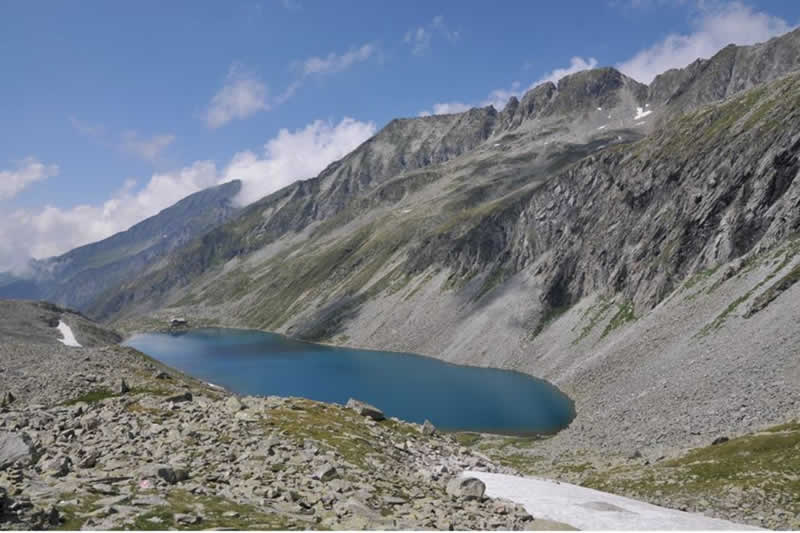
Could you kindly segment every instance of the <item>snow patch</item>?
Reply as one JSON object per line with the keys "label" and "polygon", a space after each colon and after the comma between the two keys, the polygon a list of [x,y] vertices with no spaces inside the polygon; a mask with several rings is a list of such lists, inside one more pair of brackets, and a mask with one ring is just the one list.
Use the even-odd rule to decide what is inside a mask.
{"label": "snow patch", "polygon": [[462,475],[479,479],[485,483],[487,496],[507,499],[520,504],[535,518],[546,519],[568,524],[579,529],[600,530],[755,530],[760,529],[723,520],[709,518],[702,515],[669,509],[624,497],[575,485],[548,480],[466,470]]}
{"label": "snow patch", "polygon": [[652,113],[652,110],[648,110],[646,111],[642,108],[640,107],[636,108],[637,112],[635,116],[634,115],[634,120],[638,120],[642,118],[647,116]]}
{"label": "snow patch", "polygon": [[598,111],[602,111],[602,107],[598,107],[597,109]]}
{"label": "snow patch", "polygon": [[647,122],[645,121],[640,121],[633,124],[636,126],[640,126],[645,124]]}
{"label": "snow patch", "polygon": [[223,387],[210,382],[206,382],[207,385],[215,389],[221,390],[225,390],[224,389]]}
{"label": "snow patch", "polygon": [[606,124],[604,125],[603,125],[597,128],[599,130],[605,129],[608,125]]}
{"label": "snow patch", "polygon": [[78,343],[75,337],[71,328],[67,324],[60,320],[59,321],[57,328],[62,335],[64,339],[57,339],[62,343],[67,346],[74,347],[81,347],[81,344]]}
{"label": "snow patch", "polygon": [[409,208],[405,209],[404,208],[401,212],[405,214],[409,213],[413,210]]}

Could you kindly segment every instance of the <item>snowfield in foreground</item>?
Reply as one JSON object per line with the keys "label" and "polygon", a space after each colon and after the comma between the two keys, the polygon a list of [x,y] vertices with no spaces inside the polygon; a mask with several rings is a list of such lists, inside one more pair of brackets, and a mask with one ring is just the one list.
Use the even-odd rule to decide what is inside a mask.
{"label": "snowfield in foreground", "polygon": [[583,530],[757,530],[758,528],[661,507],[624,497],[575,485],[548,480],[465,470],[462,475],[479,479],[485,483],[487,496],[507,499],[523,505],[534,518],[551,520],[564,523]]}
{"label": "snowfield in foreground", "polygon": [[74,347],[81,347],[81,344],[78,343],[70,327],[62,321],[60,319],[57,328],[61,333],[64,339],[59,339],[64,345]]}

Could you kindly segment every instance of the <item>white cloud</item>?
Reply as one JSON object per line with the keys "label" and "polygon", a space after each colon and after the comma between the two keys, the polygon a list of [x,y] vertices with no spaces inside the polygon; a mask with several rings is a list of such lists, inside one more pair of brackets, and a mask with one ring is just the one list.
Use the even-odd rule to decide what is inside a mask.
{"label": "white cloud", "polygon": [[298,78],[291,82],[284,91],[275,97],[272,102],[275,105],[281,105],[287,101],[303,86],[306,79],[312,76],[322,76],[344,71],[356,64],[364,62],[376,56],[381,60],[380,48],[375,44],[367,43],[359,47],[354,47],[342,54],[331,52],[325,57],[314,56],[301,61],[292,62],[292,68],[298,72]]}
{"label": "white cloud", "polygon": [[520,82],[514,81],[509,89],[496,89],[490,92],[487,98],[482,101],[480,105],[485,106],[492,105],[498,110],[503,110],[511,96],[521,97]]}
{"label": "white cloud", "polygon": [[175,139],[175,136],[171,134],[165,134],[155,135],[149,138],[142,138],[134,131],[123,132],[121,146],[124,151],[137,156],[147,161],[153,162],[157,160],[163,150],[167,148]]}
{"label": "white cloud", "polygon": [[138,132],[131,130],[122,132],[118,138],[102,124],[95,124],[80,120],[70,115],[69,120],[75,130],[105,148],[114,149],[133,155],[151,163],[155,163],[166,148],[174,142],[176,137],[171,134],[159,134],[148,137],[141,137]]}
{"label": "white cloud", "polygon": [[439,34],[445,37],[449,42],[454,43],[460,39],[460,33],[451,29],[445,24],[443,16],[439,15],[434,17],[429,24],[408,30],[405,34],[403,41],[410,46],[414,55],[424,55],[430,48],[432,38],[434,34]]}
{"label": "white cloud", "polygon": [[19,209],[7,215],[0,215],[0,270],[19,270],[30,257],[42,258],[63,253],[75,247],[102,239],[127,228],[143,219],[153,215],[191,193],[215,184],[218,178],[214,162],[200,161],[188,167],[169,173],[154,174],[145,187],[138,191],[134,191],[135,181],[129,179],[110,199],[99,205],[84,204],[65,209],[49,205],[38,209]]}
{"label": "white cloud", "polygon": [[[492,90],[486,98],[475,104],[468,104],[458,101],[439,103],[434,104],[432,110],[420,111],[419,116],[427,116],[433,114],[442,114],[462,112],[474,107],[484,107],[490,105],[494,106],[497,110],[502,111],[512,96],[519,98],[524,94],[519,81],[514,81],[508,89],[502,88]],[[592,57],[586,59],[579,57],[571,57],[568,67],[557,68],[543,75],[537,80],[529,85],[526,90],[529,90],[543,83],[550,81],[554,83],[566,76],[582,70],[595,68],[598,63],[596,59]]]}
{"label": "white cloud", "polygon": [[793,29],[785,20],[754,9],[739,2],[725,4],[713,3],[700,3],[700,16],[693,32],[687,35],[672,34],[654,45],[636,54],[628,60],[618,64],[617,68],[627,75],[643,83],[650,83],[656,75],[672,68],[682,68],[699,58],[709,58],[722,48],[729,44],[746,45],[762,42]]}
{"label": "white cloud", "polygon": [[[60,254],[78,246],[103,239],[163,210],[191,193],[236,178],[243,180],[243,191],[238,199],[244,205],[299,179],[314,176],[335,160],[341,158],[373,134],[376,128],[374,123],[345,118],[336,124],[324,121],[316,121],[297,131],[282,130],[266,143],[262,154],[245,151],[236,154],[221,171],[213,161],[199,161],[178,170],[153,174],[145,186],[137,190],[135,180],[127,180],[122,188],[101,204],[87,204],[64,208],[49,206],[37,209],[20,209],[10,213],[0,213],[0,271],[22,271],[29,257],[42,258]],[[56,165],[45,166],[31,159],[32,168],[41,169],[25,176],[53,175],[58,169]]]}
{"label": "white cloud", "polygon": [[598,61],[592,57],[585,59],[577,56],[571,58],[569,66],[562,68],[557,68],[548,73],[544,74],[541,78],[531,84],[528,88],[529,89],[533,88],[543,83],[550,82],[556,83],[562,78],[569,75],[584,70],[596,68]]}
{"label": "white cloud", "polygon": [[26,187],[35,182],[57,175],[59,171],[59,167],[53,164],[49,165],[45,165],[33,157],[28,157],[17,163],[17,168],[14,170],[6,170],[0,171],[0,200],[5,199],[12,198]]}
{"label": "white cloud", "polygon": [[330,53],[325,57],[312,57],[303,61],[302,71],[304,76],[315,74],[326,74],[339,72],[345,70],[354,64],[365,61],[373,55],[376,50],[375,44],[367,43],[358,48],[353,48],[343,54]]}
{"label": "white cloud", "polygon": [[457,42],[460,38],[460,32],[452,30],[444,23],[444,17],[440,15],[434,17],[432,23],[432,27],[443,35],[444,35],[447,40],[451,42]]}
{"label": "white cloud", "polygon": [[94,124],[80,120],[73,116],[69,117],[70,122],[74,129],[83,135],[95,139],[102,139],[105,135],[105,127],[101,124]]}
{"label": "white cloud", "polygon": [[431,32],[423,27],[421,27],[407,31],[404,37],[404,42],[412,46],[412,53],[415,55],[422,55],[430,48]]}
{"label": "white cloud", "polygon": [[293,132],[283,129],[272,139],[265,144],[263,155],[248,151],[239,152],[233,158],[223,173],[222,181],[241,179],[244,183],[238,199],[243,204],[250,203],[296,180],[315,176],[330,163],[343,157],[375,133],[377,127],[371,122],[363,122],[350,118],[345,118],[337,124],[319,120]]}
{"label": "white cloud", "polygon": [[213,98],[205,114],[205,120],[208,126],[213,129],[220,127],[236,119],[245,119],[260,111],[264,111],[270,109],[267,100],[267,88],[265,84],[256,78],[254,74],[245,70],[240,64],[235,64],[230,68],[225,84]]}
{"label": "white cloud", "polygon": [[470,109],[474,106],[458,101],[453,102],[435,103],[433,106],[432,110],[425,110],[420,112],[418,116],[425,116],[447,114],[460,113]]}

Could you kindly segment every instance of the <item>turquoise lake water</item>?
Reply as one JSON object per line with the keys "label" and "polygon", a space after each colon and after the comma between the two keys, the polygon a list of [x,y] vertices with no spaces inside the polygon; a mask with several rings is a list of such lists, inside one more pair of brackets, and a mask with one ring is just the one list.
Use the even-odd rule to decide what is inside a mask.
{"label": "turquoise lake water", "polygon": [[350,397],[376,405],[388,415],[419,423],[427,419],[443,430],[478,431],[511,434],[528,434],[557,431],[567,426],[574,415],[573,403],[569,398],[548,382],[515,372],[449,364],[432,358],[409,354],[340,348],[301,342],[280,335],[250,330],[211,328],[178,333],[150,333],[133,335],[125,343],[170,366],[197,378],[241,394],[291,396],[344,404]]}

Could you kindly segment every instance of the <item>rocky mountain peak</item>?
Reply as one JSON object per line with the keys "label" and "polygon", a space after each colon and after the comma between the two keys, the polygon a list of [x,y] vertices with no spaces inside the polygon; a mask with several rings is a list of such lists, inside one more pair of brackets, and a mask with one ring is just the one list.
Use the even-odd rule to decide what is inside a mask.
{"label": "rocky mountain peak", "polygon": [[558,105],[553,106],[551,113],[560,110],[579,110],[601,107],[614,107],[619,99],[619,91],[624,90],[630,91],[642,104],[647,96],[647,86],[634,80],[615,69],[610,67],[582,71],[566,76],[558,81]]}
{"label": "rocky mountain peak", "polygon": [[708,59],[698,59],[683,69],[671,69],[655,77],[649,88],[648,102],[658,105],[669,104],[671,116],[691,110],[708,103],[726,98],[731,95],[775,79],[800,68],[800,28],[766,42],[748,46],[738,46],[730,44]]}
{"label": "rocky mountain peak", "polygon": [[558,83],[548,82],[538,85],[525,93],[521,100],[511,99],[500,117],[499,130],[515,129],[527,121],[540,119],[559,120],[582,116],[589,112],[616,108],[623,104],[631,108],[643,106],[647,96],[647,86],[636,81],[611,67],[606,67],[578,72],[562,78]]}

